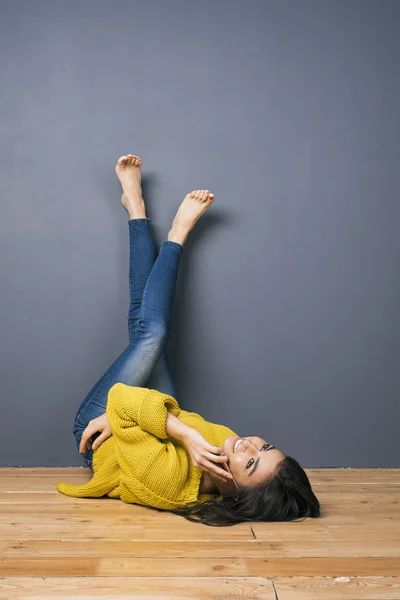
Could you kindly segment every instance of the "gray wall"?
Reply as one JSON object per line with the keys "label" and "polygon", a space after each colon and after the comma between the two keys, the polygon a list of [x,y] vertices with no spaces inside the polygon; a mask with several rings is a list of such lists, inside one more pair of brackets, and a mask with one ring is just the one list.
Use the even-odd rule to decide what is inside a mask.
{"label": "gray wall", "polygon": [[242,435],[260,435],[306,466],[400,467],[398,446],[400,365],[398,260],[400,252],[399,86],[399,2],[362,0],[138,1],[3,0],[0,7],[1,130],[1,280],[1,466],[83,466],[71,430],[76,409],[90,388],[127,345],[128,275],[128,224],[113,166],[120,153],[137,153],[143,156],[146,200],[158,245],[165,238],[178,205],[187,191],[205,186],[216,194],[216,201],[187,241],[180,273],[169,352],[176,374],[179,404],[215,422],[225,423]]}

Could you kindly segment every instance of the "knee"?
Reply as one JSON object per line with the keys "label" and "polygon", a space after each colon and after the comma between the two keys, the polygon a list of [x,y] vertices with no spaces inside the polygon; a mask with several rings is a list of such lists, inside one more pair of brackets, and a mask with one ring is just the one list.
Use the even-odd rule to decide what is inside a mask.
{"label": "knee", "polygon": [[166,343],[168,339],[171,329],[170,325],[163,320],[146,320],[140,319],[135,329],[135,335],[141,338],[144,338],[153,342],[161,345]]}

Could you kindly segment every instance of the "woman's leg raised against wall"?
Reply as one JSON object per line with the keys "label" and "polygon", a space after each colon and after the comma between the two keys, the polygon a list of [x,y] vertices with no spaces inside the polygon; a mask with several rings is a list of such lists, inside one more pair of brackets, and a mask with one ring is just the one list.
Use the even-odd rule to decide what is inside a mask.
{"label": "woman's leg raised against wall", "polygon": [[[78,447],[82,433],[89,421],[105,412],[109,390],[117,381],[128,385],[144,387],[166,347],[172,325],[172,310],[180,261],[184,242],[195,223],[213,202],[214,196],[206,190],[193,192],[187,195],[178,210],[167,240],[163,243],[158,256],[153,265],[142,294],[140,313],[134,297],[131,316],[137,320],[129,345],[87,395],[78,410],[74,425],[74,433]],[[141,220],[146,217],[136,217]]]}
{"label": "woman's leg raised against wall", "polygon": [[[133,343],[133,336],[140,317],[141,301],[146,283],[157,256],[157,252],[152,233],[151,219],[147,218],[141,187],[141,168],[142,162],[140,158],[129,154],[118,159],[115,169],[123,190],[121,201],[129,216],[128,226],[129,236],[129,283],[130,301],[127,319],[129,342]],[[175,385],[165,352],[163,352],[148,382],[144,382],[143,386],[149,386],[175,397]],[[114,370],[117,362],[122,357],[119,357],[95,384],[86,396],[77,412],[77,417],[84,406],[93,398],[105,379],[109,377],[110,369]]]}
{"label": "woman's leg raised against wall", "polygon": [[[86,396],[77,411],[75,419],[74,432],[76,431],[76,425],[79,421],[79,430],[84,424],[82,417],[90,416],[89,420],[105,412],[102,399],[105,382],[109,383],[110,379],[130,355],[129,348],[133,344],[135,332],[141,317],[141,302],[147,280],[157,258],[157,252],[152,233],[151,221],[146,215],[141,186],[141,159],[133,155],[127,155],[119,158],[115,169],[123,190],[121,201],[129,216],[128,226],[129,230],[129,281],[130,301],[128,315],[129,346],[95,384]],[[155,389],[174,395],[175,387],[172,375],[164,350],[153,370],[153,383],[159,386]],[[150,382],[143,381],[143,375],[135,381],[135,385],[145,386]]]}
{"label": "woman's leg raised against wall", "polygon": [[[116,173],[120,180],[123,191],[122,203],[129,215],[129,279],[130,301],[128,316],[128,332],[130,344],[133,340],[134,332],[139,322],[142,297],[146,283],[157,256],[157,251],[153,236],[151,221],[146,214],[145,205],[142,194],[141,181],[141,168],[142,162],[139,157],[129,154],[119,158],[116,167]],[[162,353],[148,380],[144,386],[166,393],[176,398],[176,387],[165,349]]]}

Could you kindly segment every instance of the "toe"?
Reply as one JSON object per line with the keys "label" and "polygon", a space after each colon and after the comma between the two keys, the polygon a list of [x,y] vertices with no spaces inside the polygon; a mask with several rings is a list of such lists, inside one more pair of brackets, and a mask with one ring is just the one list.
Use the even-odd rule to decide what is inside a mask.
{"label": "toe", "polygon": [[117,166],[124,166],[125,162],[127,159],[128,158],[124,155],[120,157],[117,162]]}

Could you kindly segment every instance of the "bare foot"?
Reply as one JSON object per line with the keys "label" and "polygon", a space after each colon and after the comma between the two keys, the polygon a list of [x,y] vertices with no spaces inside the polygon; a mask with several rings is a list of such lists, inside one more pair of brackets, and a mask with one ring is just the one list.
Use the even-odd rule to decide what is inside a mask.
{"label": "bare foot", "polygon": [[214,201],[215,196],[207,190],[195,190],[186,195],[178,210],[173,222],[172,227],[168,236],[168,240],[177,242],[183,245],[188,235],[198,220],[206,211]]}
{"label": "bare foot", "polygon": [[115,170],[121,184],[123,191],[121,202],[129,214],[130,219],[141,218],[146,218],[144,201],[142,196],[141,179],[141,170],[142,160],[137,156],[128,153],[128,155],[119,157]]}

